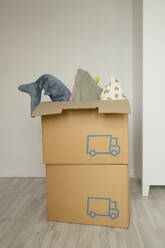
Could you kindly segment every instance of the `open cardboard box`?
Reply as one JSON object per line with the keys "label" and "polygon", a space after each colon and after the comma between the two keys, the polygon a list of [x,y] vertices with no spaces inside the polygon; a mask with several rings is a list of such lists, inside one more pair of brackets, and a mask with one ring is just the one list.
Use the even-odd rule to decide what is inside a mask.
{"label": "open cardboard box", "polygon": [[43,161],[46,165],[47,187],[47,214],[48,220],[52,220],[70,222],[111,226],[122,227],[129,227],[129,186],[128,163],[128,115],[130,112],[130,106],[128,100],[114,101],[100,101],[78,102],[43,102],[33,111],[33,116],[42,116]]}

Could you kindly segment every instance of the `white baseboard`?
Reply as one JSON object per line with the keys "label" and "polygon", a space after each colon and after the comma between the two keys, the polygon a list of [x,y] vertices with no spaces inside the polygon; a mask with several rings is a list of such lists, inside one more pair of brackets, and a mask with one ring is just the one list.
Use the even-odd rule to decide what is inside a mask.
{"label": "white baseboard", "polygon": [[1,169],[0,167],[0,177],[45,177],[46,173],[45,172],[45,166],[43,165],[42,167],[36,168],[29,168],[31,169],[21,168],[5,169]]}
{"label": "white baseboard", "polygon": [[134,176],[134,170],[132,169],[130,169],[129,172],[130,177],[133,178]]}
{"label": "white baseboard", "polygon": [[[42,167],[33,169],[20,168],[8,169],[1,169],[0,167],[0,177],[45,177],[46,173],[45,172],[45,166],[43,165]],[[130,177],[134,177],[134,174],[133,169],[130,169],[129,173]]]}

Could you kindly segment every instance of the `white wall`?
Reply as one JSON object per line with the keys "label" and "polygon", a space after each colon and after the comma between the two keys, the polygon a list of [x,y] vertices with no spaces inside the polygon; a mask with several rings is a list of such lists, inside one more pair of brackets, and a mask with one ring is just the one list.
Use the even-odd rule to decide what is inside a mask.
{"label": "white wall", "polygon": [[[0,62],[0,85],[1,95],[0,99],[1,111],[0,132],[1,130],[0,149],[0,155],[1,159],[0,168],[0,176],[45,176],[44,167],[42,163],[41,131],[40,118],[30,118],[30,100],[29,96],[18,91],[17,87],[19,84],[32,82],[45,73],[49,73],[54,75],[65,83],[71,89],[73,83],[74,73],[78,67],[86,69],[94,76],[100,76],[102,80],[102,87],[110,78],[111,74],[115,75],[120,78],[124,90],[132,106],[133,76],[133,9],[132,0],[72,0],[68,1],[64,0],[49,0],[45,1],[41,0],[13,0],[0,0],[0,45],[1,49]],[[130,168],[132,174],[133,166],[133,125],[132,116],[130,116]]]}
{"label": "white wall", "polygon": [[[143,185],[165,185],[165,154],[164,150],[165,144],[164,145],[165,137],[165,0],[144,0],[143,3]],[[146,193],[144,188],[144,194]]]}

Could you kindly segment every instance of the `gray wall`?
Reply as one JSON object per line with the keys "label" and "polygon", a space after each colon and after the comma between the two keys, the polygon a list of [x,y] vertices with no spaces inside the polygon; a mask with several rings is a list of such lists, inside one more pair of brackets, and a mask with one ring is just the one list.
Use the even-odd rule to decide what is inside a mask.
{"label": "gray wall", "polygon": [[[68,1],[64,0],[25,0],[0,0],[0,46],[1,50],[0,63],[0,85],[1,95],[0,99],[1,113],[0,132],[1,130],[0,149],[1,160],[0,167],[0,176],[44,176],[45,174],[42,158],[41,131],[40,118],[30,118],[30,101],[29,96],[17,91],[17,86],[22,83],[27,83],[36,80],[41,74],[50,73],[62,80],[71,90],[75,71],[79,67],[88,70],[93,76],[101,76],[101,86],[104,86],[110,79],[111,74],[116,75],[120,80],[126,94],[132,105],[133,101],[133,0],[72,0]],[[131,175],[133,172],[133,119],[131,114],[130,119],[130,165]]]}
{"label": "gray wall", "polygon": [[133,3],[133,52],[134,50],[133,57],[133,83],[134,81],[133,88],[133,125],[134,145],[134,176],[140,179],[142,178],[142,125],[142,0],[134,0]]}

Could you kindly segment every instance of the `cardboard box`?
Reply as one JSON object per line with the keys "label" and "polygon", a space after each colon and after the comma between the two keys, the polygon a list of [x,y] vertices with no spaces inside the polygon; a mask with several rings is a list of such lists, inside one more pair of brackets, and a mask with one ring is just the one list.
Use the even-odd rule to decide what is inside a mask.
{"label": "cardboard box", "polygon": [[114,101],[110,102],[104,101],[93,101],[89,102],[65,102],[59,103],[45,102],[40,104],[34,112],[33,115],[42,115],[42,129],[43,151],[43,158],[44,164],[119,164],[128,164],[128,114],[130,110],[128,101]]}
{"label": "cardboard box", "polygon": [[48,220],[52,220],[90,224],[124,227],[128,227],[129,223],[129,199],[128,158],[128,113],[130,113],[130,106],[127,100],[119,101],[100,101],[78,102],[42,102],[35,110],[32,116],[42,116],[43,161],[46,165],[47,177],[47,212]]}
{"label": "cardboard box", "polygon": [[78,223],[109,226],[128,228],[129,224],[129,186],[128,165],[81,165],[77,166],[73,165],[46,165],[47,185],[47,216],[48,220],[54,220],[58,221]]}

